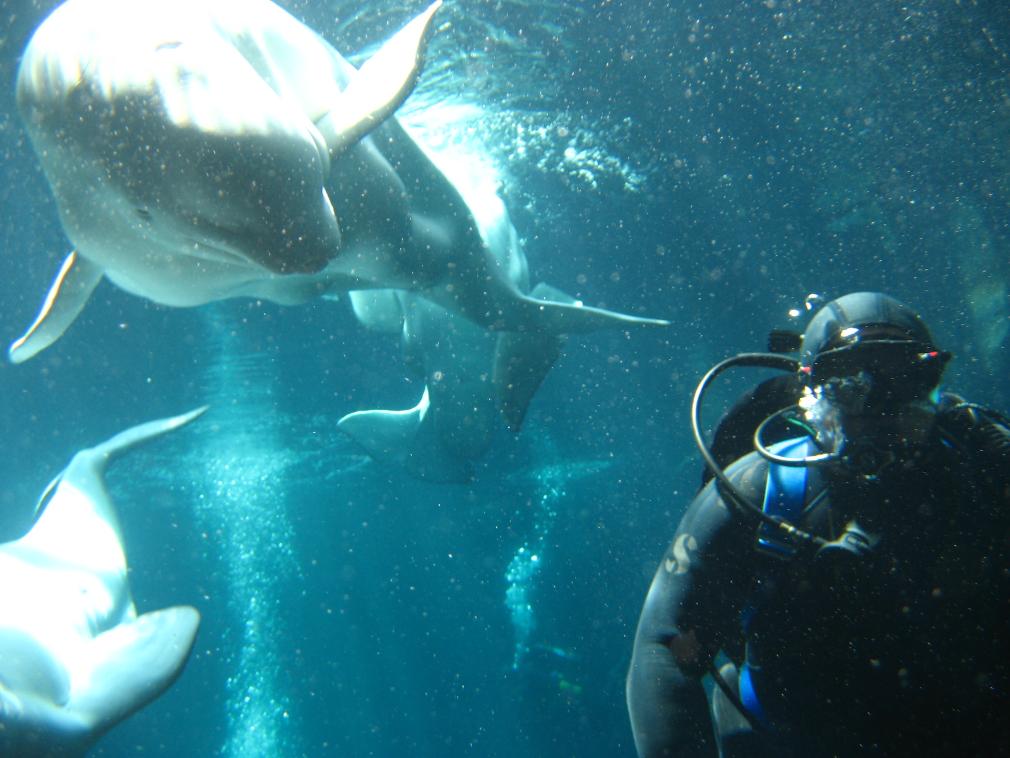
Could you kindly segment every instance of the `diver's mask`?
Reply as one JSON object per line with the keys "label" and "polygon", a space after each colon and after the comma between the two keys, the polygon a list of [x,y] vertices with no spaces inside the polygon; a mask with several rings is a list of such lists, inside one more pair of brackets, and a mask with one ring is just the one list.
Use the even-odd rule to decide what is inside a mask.
{"label": "diver's mask", "polygon": [[816,356],[810,366],[801,368],[807,386],[799,403],[803,419],[813,433],[818,446],[850,471],[872,480],[893,465],[913,460],[926,441],[934,423],[939,396],[937,386],[950,355],[915,342],[883,340],[856,344],[826,351]]}

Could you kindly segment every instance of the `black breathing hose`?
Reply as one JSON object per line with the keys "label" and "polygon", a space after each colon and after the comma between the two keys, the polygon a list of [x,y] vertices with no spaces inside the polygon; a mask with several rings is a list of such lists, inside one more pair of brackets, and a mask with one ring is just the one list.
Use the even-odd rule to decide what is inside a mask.
{"label": "black breathing hose", "polygon": [[827,541],[800,529],[785,519],[765,513],[763,509],[755,504],[735,486],[713,456],[702,436],[700,416],[701,403],[708,386],[717,376],[730,367],[739,366],[774,369],[796,373],[799,368],[799,362],[793,358],[771,353],[743,353],[721,361],[710,369],[700,381],[693,396],[691,408],[691,424],[695,442],[707,466],[716,479],[720,493],[736,510],[780,530],[795,541],[818,547],[823,546]]}

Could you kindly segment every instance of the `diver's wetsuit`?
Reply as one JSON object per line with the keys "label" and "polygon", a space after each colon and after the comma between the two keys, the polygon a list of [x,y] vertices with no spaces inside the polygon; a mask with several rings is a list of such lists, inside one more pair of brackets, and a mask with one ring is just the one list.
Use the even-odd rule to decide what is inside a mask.
{"label": "diver's wetsuit", "polygon": [[[628,683],[628,705],[640,755],[699,756],[716,752],[702,679],[718,650],[750,668],[766,723],[726,755],[823,756],[981,756],[1010,755],[1010,472],[1005,457],[981,456],[937,440],[911,470],[889,473],[886,482],[867,484],[810,471],[806,502],[820,501],[799,521],[803,528],[831,540],[851,517],[882,539],[869,557],[832,560],[803,553],[789,560],[770,557],[755,549],[755,529],[731,514],[714,484],[706,485],[689,508],[655,576],[641,616]],[[768,463],[752,453],[731,466],[727,474],[754,503],[763,501]]]}

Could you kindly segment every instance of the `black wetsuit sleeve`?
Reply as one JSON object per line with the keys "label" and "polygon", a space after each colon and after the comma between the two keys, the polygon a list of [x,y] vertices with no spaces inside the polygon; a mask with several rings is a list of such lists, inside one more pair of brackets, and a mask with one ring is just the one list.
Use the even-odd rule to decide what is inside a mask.
{"label": "black wetsuit sleeve", "polygon": [[[636,747],[640,756],[714,756],[716,752],[706,696],[701,681],[717,652],[739,636],[739,611],[750,585],[754,531],[733,518],[712,483],[698,495],[686,513],[654,577],[641,614],[627,681],[627,701]],[[763,488],[764,466],[748,458],[733,468],[732,479],[760,480]]]}

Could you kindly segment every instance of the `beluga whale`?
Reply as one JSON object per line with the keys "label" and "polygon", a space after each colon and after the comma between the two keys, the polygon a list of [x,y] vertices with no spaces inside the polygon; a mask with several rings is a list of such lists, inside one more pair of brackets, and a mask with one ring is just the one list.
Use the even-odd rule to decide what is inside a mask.
{"label": "beluga whale", "polygon": [[[341,418],[337,426],[380,464],[401,467],[419,479],[442,482],[466,482],[474,477],[474,462],[488,450],[499,427],[518,434],[531,399],[563,349],[564,336],[530,331],[496,332],[483,330],[465,318],[407,290],[376,289],[350,292],[350,301],[357,319],[370,330],[399,336],[405,362],[411,374],[425,384],[417,405],[403,410],[372,409],[356,411]],[[498,189],[500,182],[496,169],[479,155],[450,146],[436,151],[426,150],[431,160],[459,191],[488,250],[516,288],[535,297],[565,301],[566,295],[542,283],[531,289],[527,258]]]}
{"label": "beluga whale", "polygon": [[19,66],[16,89],[18,109],[54,195],[62,226],[72,246],[33,325],[8,349],[11,361],[23,362],[56,341],[76,318],[103,277],[126,291],[164,305],[185,307],[243,295],[290,305],[351,290],[382,288],[410,291],[486,329],[555,335],[668,323],[594,308],[576,301],[521,292],[485,244],[460,193],[392,115],[415,87],[440,0],[427,7],[383,44],[360,68],[355,68],[323,38],[268,0],[67,0],[33,34]]}
{"label": "beluga whale", "polygon": [[133,446],[191,422],[204,408],[180,416],[154,421],[128,429],[96,447],[77,453],[67,468],[51,483],[38,503],[36,521],[22,538],[0,545],[0,756],[82,756],[104,733],[161,695],[177,679],[190,654],[201,617],[195,607],[177,606],[138,615],[129,586],[122,534],[116,510],[105,487],[104,471],[110,459]]}

